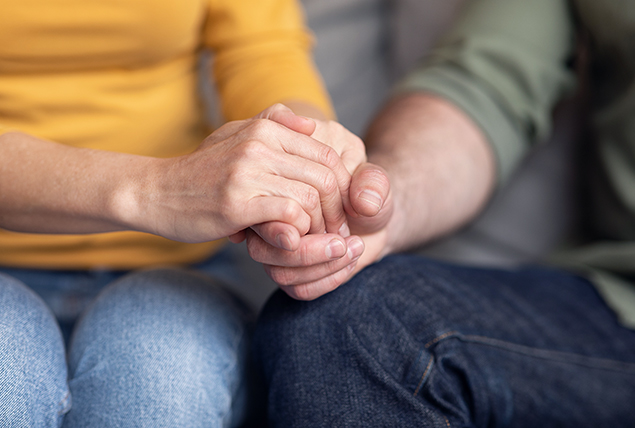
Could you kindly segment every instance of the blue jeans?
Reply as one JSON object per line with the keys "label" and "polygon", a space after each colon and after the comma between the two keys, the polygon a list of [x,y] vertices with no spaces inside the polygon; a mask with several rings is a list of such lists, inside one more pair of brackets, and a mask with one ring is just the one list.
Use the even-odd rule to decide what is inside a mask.
{"label": "blue jeans", "polygon": [[542,268],[526,268],[510,271],[461,267],[412,256],[393,256],[368,268],[339,289],[313,302],[296,302],[279,292],[267,303],[256,330],[256,350],[266,381],[269,395],[268,416],[272,427],[625,427],[635,427],[635,331],[621,327],[589,281],[566,272]]}
{"label": "blue jeans", "polygon": [[[0,275],[0,427],[226,427],[242,425],[249,415],[252,377],[249,361],[251,312],[215,280],[199,272],[173,268],[128,273],[118,272],[87,273],[45,272],[5,269]],[[34,287],[61,313],[65,323],[72,323],[73,305],[53,298],[60,289],[67,294],[74,290],[76,300],[90,300],[90,294],[104,286],[77,323],[66,355],[62,333],[51,310],[33,290],[25,285],[24,281],[33,281]],[[84,280],[93,285],[83,294],[77,292]],[[45,288],[45,277],[55,284]]]}

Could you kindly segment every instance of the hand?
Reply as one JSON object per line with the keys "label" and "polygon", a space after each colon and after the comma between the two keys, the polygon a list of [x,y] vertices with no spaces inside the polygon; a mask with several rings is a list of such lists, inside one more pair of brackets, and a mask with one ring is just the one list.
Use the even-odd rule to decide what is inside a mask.
{"label": "hand", "polygon": [[[357,167],[366,161],[365,147],[362,140],[337,122],[314,119],[310,119],[295,115],[292,110],[280,104],[276,104],[261,113],[256,117],[272,120],[294,131],[310,136],[335,150],[349,173],[355,171]],[[291,225],[279,222],[269,222],[255,225],[250,228],[272,246],[289,251],[298,250],[300,243],[301,233]],[[343,181],[338,182],[342,195],[342,199],[345,212],[356,215],[355,211],[351,209],[348,190],[350,185],[350,175]],[[351,235],[348,226],[345,222],[338,230],[327,230],[327,232],[335,232],[345,238]],[[241,242],[246,238],[245,230],[228,237],[232,242],[237,243]],[[341,173],[338,178],[342,179]]]}
{"label": "hand", "polygon": [[[145,212],[146,230],[172,239],[189,242],[201,242],[232,235],[250,226],[273,221],[295,230],[299,234],[320,234],[340,231],[346,221],[341,196],[347,194],[351,177],[336,151],[306,135],[293,131],[289,127],[300,129],[305,134],[314,132],[315,122],[297,116],[280,118],[288,127],[262,117],[276,118],[285,110],[275,105],[254,119],[226,124],[210,135],[194,153],[184,156],[160,161],[155,184],[147,197],[152,207]],[[289,247],[282,235],[271,236],[274,243],[282,248]]]}
{"label": "hand", "polygon": [[255,260],[265,264],[265,269],[271,278],[280,285],[283,290],[292,297],[301,300],[312,300],[337,288],[364,267],[384,256],[388,251],[387,243],[388,239],[387,225],[393,214],[393,204],[388,177],[381,167],[367,163],[359,166],[352,178],[350,190],[351,207],[353,214],[347,217],[351,232],[361,235],[344,238],[335,234],[307,235],[302,237],[296,251],[285,251],[268,244],[266,240],[252,231],[247,232],[247,244],[250,255]]}

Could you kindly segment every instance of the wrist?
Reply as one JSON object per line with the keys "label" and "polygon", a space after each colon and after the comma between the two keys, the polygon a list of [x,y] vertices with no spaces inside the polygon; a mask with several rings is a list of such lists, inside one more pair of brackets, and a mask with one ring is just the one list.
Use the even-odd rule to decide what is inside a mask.
{"label": "wrist", "polygon": [[165,179],[165,166],[167,160],[149,157],[135,156],[126,160],[119,178],[113,187],[110,206],[114,222],[120,225],[123,229],[158,234],[157,222],[155,218],[157,211],[157,206],[161,206],[158,188],[162,188],[161,181]]}

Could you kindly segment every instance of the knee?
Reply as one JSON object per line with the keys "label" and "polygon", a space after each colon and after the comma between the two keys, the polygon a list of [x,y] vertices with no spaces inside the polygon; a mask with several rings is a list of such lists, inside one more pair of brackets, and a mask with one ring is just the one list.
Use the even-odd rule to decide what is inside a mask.
{"label": "knee", "polygon": [[35,293],[13,278],[0,274],[0,371],[0,392],[1,398],[0,425],[4,424],[3,417],[11,416],[12,420],[9,426],[17,422],[14,418],[19,418],[25,425],[52,426],[67,409],[69,404],[66,380],[66,367],[63,340],[56,321],[48,308]]}
{"label": "knee", "polygon": [[380,322],[378,318],[380,314],[392,314],[398,319],[413,307],[423,311],[429,320],[442,315],[443,308],[436,303],[447,297],[455,281],[451,274],[442,266],[422,258],[409,256],[392,256],[365,269],[347,283],[332,292],[313,301],[306,302],[294,300],[281,291],[276,292],[265,306],[258,321],[257,335],[259,343],[272,343],[271,339],[276,338],[276,344],[288,340],[299,340],[301,336],[313,341],[312,335],[319,335],[321,330],[328,330],[330,336],[345,334],[345,330],[364,330],[369,325],[375,325]]}
{"label": "knee", "polygon": [[[166,354],[179,354],[173,357],[183,360],[184,355],[193,358],[218,349],[235,348],[248,327],[250,314],[246,307],[211,278],[196,273],[178,269],[159,269],[134,273],[109,286],[96,300],[93,306],[89,308],[79,325],[72,346],[83,346],[84,341],[99,342],[104,346],[134,344],[133,350],[141,351],[145,344],[159,345]],[[128,356],[135,357],[135,352],[127,352]]]}
{"label": "knee", "polygon": [[[8,276],[0,274],[0,328],[2,332],[0,336],[0,343],[2,343],[2,352],[15,348],[19,348],[23,350],[36,349],[41,350],[63,348],[60,331],[52,313],[43,301],[30,289],[20,282]],[[46,354],[50,356],[51,352],[47,350]]]}
{"label": "knee", "polygon": [[364,270],[347,283],[332,292],[313,301],[296,301],[280,291],[276,292],[266,304],[258,320],[255,338],[256,351],[265,373],[269,373],[276,366],[285,366],[284,362],[293,360],[293,365],[301,370],[300,364],[313,364],[312,359],[320,347],[320,352],[334,353],[327,358],[335,357],[351,344],[351,336],[364,341],[377,339],[385,332],[391,338],[394,334],[389,329],[395,327],[395,321],[402,310],[400,302],[407,290],[408,281],[403,281],[403,267],[398,259],[385,261]]}
{"label": "knee", "polygon": [[[166,402],[188,403],[194,413],[200,411],[227,413],[233,397],[241,386],[247,362],[249,335],[249,313],[244,306],[209,277],[178,269],[161,269],[134,273],[109,286],[89,309],[78,326],[73,339],[70,354],[71,384],[74,393],[99,383],[114,396],[127,395],[132,408],[142,400],[148,408],[160,407]],[[213,402],[199,402],[204,398]]]}
{"label": "knee", "polygon": [[[344,355],[360,355],[368,350],[382,364],[391,368],[396,362],[416,358],[421,352],[421,346],[470,322],[468,314],[478,312],[470,306],[479,299],[470,299],[470,289],[474,289],[472,272],[468,274],[455,267],[413,256],[393,256],[362,271],[350,281],[331,293],[310,302],[295,301],[279,291],[267,303],[258,321],[255,338],[255,345],[258,359],[269,382],[278,373],[285,377],[301,375],[320,358],[323,362],[336,360]],[[329,371],[329,365],[324,363],[320,370]]]}
{"label": "knee", "polygon": [[94,334],[125,335],[128,340],[140,341],[148,338],[147,335],[165,337],[171,334],[176,334],[180,337],[194,336],[198,332],[230,331],[239,335],[251,315],[245,306],[213,279],[197,273],[178,269],[157,269],[132,273],[106,288],[87,311],[80,323],[79,330],[88,329]]}

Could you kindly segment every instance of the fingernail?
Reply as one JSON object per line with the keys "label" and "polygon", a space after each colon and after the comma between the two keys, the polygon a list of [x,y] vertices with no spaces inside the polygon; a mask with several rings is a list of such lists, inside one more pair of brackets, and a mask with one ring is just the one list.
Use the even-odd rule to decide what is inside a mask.
{"label": "fingernail", "polygon": [[358,198],[368,202],[369,203],[375,206],[379,209],[381,209],[383,202],[380,195],[376,192],[371,190],[364,190],[359,196]]}
{"label": "fingernail", "polygon": [[330,259],[338,259],[342,257],[346,253],[346,249],[341,241],[337,240],[338,239],[333,239],[328,245],[325,250],[326,256]]}
{"label": "fingernail", "polygon": [[344,238],[346,238],[350,236],[350,230],[346,222],[344,223],[343,223],[339,230],[339,235],[343,237]]}
{"label": "fingernail", "polygon": [[288,251],[292,251],[291,241],[287,235],[283,233],[281,233],[276,236],[276,241],[278,246],[283,249]]}
{"label": "fingernail", "polygon": [[349,257],[350,255],[351,260],[357,260],[362,254],[364,250],[364,245],[361,239],[354,239],[348,243],[348,251],[350,252]]}

